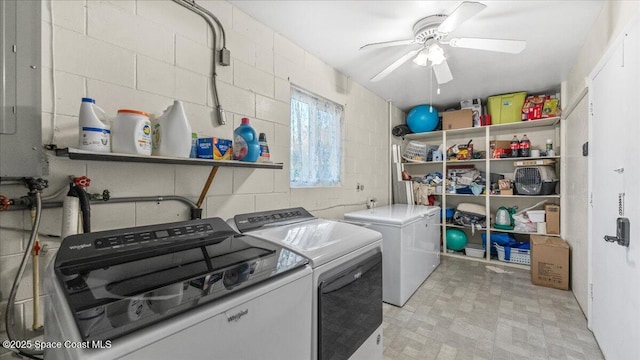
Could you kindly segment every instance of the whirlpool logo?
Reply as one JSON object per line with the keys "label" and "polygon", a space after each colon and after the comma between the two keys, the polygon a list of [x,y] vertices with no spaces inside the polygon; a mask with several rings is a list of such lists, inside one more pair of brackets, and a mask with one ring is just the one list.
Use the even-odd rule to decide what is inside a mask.
{"label": "whirlpool logo", "polygon": [[358,279],[360,278],[362,274],[360,270],[358,270],[354,275],[354,279]]}
{"label": "whirlpool logo", "polygon": [[83,243],[85,244],[80,244],[69,246],[69,249],[74,250],[80,250],[84,248],[85,248],[93,246],[89,243]]}
{"label": "whirlpool logo", "polygon": [[229,316],[227,314],[228,322],[236,322],[240,320],[241,318],[242,317],[248,314],[248,309],[244,309],[246,310],[242,310],[235,314]]}

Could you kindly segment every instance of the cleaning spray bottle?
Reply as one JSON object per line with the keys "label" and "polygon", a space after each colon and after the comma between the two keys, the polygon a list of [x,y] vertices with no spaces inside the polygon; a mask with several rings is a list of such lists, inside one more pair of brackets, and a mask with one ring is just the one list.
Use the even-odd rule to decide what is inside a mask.
{"label": "cleaning spray bottle", "polygon": [[[91,98],[82,98],[79,114],[79,149],[100,152],[111,152],[110,135],[110,127],[106,113],[100,107],[95,104],[95,100]],[[102,116],[102,121],[98,114]]]}
{"label": "cleaning spray bottle", "polygon": [[233,150],[234,160],[237,160],[249,162],[256,162],[260,155],[260,145],[255,131],[251,126],[248,118],[242,118],[241,125],[234,130]]}

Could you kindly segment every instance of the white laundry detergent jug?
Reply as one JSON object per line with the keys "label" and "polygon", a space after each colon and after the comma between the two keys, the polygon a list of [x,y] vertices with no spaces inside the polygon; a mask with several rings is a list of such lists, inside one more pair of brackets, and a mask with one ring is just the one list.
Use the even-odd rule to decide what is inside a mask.
{"label": "white laundry detergent jug", "polygon": [[98,152],[111,152],[110,135],[110,127],[107,115],[100,107],[95,104],[95,100],[91,98],[82,98],[79,114],[79,149]]}
{"label": "white laundry detergent jug", "polygon": [[112,133],[112,152],[119,153],[139,155],[151,155],[152,148],[151,137],[151,125],[148,113],[136,110],[120,109],[116,117],[113,122]]}
{"label": "white laundry detergent jug", "polygon": [[158,156],[165,156],[189,158],[192,146],[192,136],[191,127],[185,113],[182,101],[175,100],[173,104],[166,109],[162,115],[153,121],[153,150],[152,154]]}

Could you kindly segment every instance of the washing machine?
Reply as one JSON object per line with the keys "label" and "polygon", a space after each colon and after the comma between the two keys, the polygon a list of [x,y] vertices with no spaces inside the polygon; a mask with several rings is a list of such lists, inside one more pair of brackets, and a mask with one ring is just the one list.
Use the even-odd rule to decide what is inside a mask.
{"label": "washing machine", "polygon": [[315,218],[302,207],[235,215],[233,222],[240,232],[266,240],[295,252],[309,259],[313,270],[312,343],[311,353],[306,358],[323,360],[330,359],[383,359],[382,328],[382,238],[378,232],[359,226],[342,222]]}
{"label": "washing machine", "polygon": [[285,359],[297,360],[307,358],[311,347],[312,272],[308,259],[277,244],[248,235],[239,234],[220,218],[204,219],[75,235],[65,238],[49,268],[46,284],[47,291],[44,341],[49,347],[45,352],[45,359]]}
{"label": "washing machine", "polygon": [[396,204],[343,214],[346,220],[368,223],[371,229],[378,231],[382,234],[384,251],[383,258],[383,301],[398,306],[403,306],[418,288],[440,263],[440,208],[431,206]]}

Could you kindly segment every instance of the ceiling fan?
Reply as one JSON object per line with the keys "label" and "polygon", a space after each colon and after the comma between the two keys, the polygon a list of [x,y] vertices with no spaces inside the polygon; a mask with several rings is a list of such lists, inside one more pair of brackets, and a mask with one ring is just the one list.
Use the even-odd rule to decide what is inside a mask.
{"label": "ceiling fan", "polygon": [[440,44],[454,47],[476,49],[515,54],[522,52],[526,46],[526,42],[521,40],[470,38],[457,38],[447,39],[449,33],[466,21],[484,9],[487,5],[477,2],[470,2],[464,1],[449,15],[432,15],[419,20],[413,27],[414,38],[412,39],[373,43],[362,46],[361,50],[403,45],[421,45],[418,48],[411,50],[374,76],[371,81],[379,81],[413,57],[413,62],[421,66],[426,66],[430,62],[438,84],[443,84],[453,80],[453,76],[447,63],[444,51]]}

